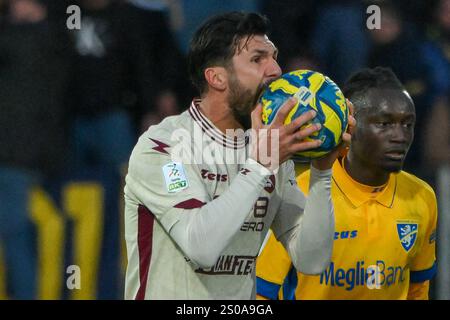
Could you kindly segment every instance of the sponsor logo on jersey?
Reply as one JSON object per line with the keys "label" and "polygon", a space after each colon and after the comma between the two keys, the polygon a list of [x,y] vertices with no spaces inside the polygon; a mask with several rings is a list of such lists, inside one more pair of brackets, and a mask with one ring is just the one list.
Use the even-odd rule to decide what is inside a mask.
{"label": "sponsor logo on jersey", "polygon": [[241,226],[240,230],[245,232],[248,231],[253,231],[260,232],[264,230],[265,225],[264,221],[255,221],[253,220],[258,220],[264,218],[267,214],[269,203],[269,198],[264,196],[258,198],[253,207],[253,211],[252,215],[251,220],[247,221],[246,220],[242,226]]}
{"label": "sponsor logo on jersey", "polygon": [[399,266],[387,266],[384,260],[377,260],[376,264],[365,266],[365,261],[362,260],[357,262],[352,268],[337,268],[333,262],[331,262],[328,268],[320,276],[320,284],[323,285],[341,287],[348,291],[352,291],[356,287],[366,286],[370,289],[379,289],[383,286],[388,286],[401,283],[405,281],[405,267]]}
{"label": "sponsor logo on jersey", "polygon": [[414,245],[416,241],[418,232],[418,223],[404,222],[397,222],[397,230],[400,241],[402,246],[407,253]]}
{"label": "sponsor logo on jersey", "polygon": [[253,231],[260,232],[264,230],[265,223],[264,222],[246,221],[245,221],[241,227],[240,230],[245,232],[248,231]]}
{"label": "sponsor logo on jersey", "polygon": [[166,154],[170,154],[164,149],[169,148],[170,148],[170,146],[162,142],[155,139],[149,138],[152,142],[156,144],[152,149],[161,153]]}
{"label": "sponsor logo on jersey", "polygon": [[343,239],[352,239],[357,237],[357,234],[358,230],[352,230],[350,231],[336,231],[334,234],[334,240]]}
{"label": "sponsor logo on jersey", "polygon": [[206,269],[199,268],[194,271],[197,273],[205,274],[224,275],[248,275],[252,273],[255,263],[255,256],[224,255],[221,255],[213,267]]}
{"label": "sponsor logo on jersey", "polygon": [[172,162],[167,164],[162,167],[163,173],[165,179],[167,190],[170,193],[178,192],[185,189],[189,186],[184,170],[182,163]]}
{"label": "sponsor logo on jersey", "polygon": [[213,173],[206,169],[202,169],[201,171],[201,175],[203,179],[207,180],[212,181],[226,182],[228,180],[228,176],[227,174]]}

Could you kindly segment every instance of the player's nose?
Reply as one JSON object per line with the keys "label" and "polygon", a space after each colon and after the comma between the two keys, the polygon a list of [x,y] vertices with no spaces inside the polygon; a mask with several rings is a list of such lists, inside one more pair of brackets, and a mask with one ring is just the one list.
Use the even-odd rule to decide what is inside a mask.
{"label": "player's nose", "polygon": [[266,69],[266,76],[271,79],[270,80],[280,77],[282,73],[282,71],[278,63],[275,59],[272,58]]}
{"label": "player's nose", "polygon": [[404,144],[409,142],[411,139],[411,133],[400,124],[397,124],[391,128],[391,135],[390,140],[393,142],[400,143]]}

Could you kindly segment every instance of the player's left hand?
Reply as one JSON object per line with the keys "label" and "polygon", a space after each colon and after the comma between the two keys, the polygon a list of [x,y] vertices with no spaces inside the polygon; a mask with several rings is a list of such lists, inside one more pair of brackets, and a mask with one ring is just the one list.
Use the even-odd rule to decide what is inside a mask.
{"label": "player's left hand", "polygon": [[337,158],[345,153],[349,146],[351,142],[351,136],[353,132],[356,125],[356,121],[354,117],[354,106],[350,100],[346,99],[346,102],[349,109],[349,114],[347,131],[342,134],[342,142],[335,149],[330,152],[325,156],[319,159],[312,160],[312,165],[317,169],[321,170],[325,170],[330,169]]}

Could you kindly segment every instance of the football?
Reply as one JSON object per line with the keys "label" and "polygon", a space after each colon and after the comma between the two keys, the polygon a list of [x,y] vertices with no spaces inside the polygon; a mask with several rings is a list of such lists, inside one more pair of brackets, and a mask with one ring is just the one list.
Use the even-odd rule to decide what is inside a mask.
{"label": "football", "polygon": [[275,118],[277,112],[286,100],[293,96],[297,98],[298,102],[290,112],[283,123],[288,124],[302,114],[310,110],[315,110],[317,113],[316,117],[301,127],[302,129],[314,123],[320,123],[322,126],[320,130],[309,137],[305,140],[321,139],[322,143],[320,147],[298,153],[294,156],[294,160],[305,162],[322,157],[328,153],[340,143],[342,134],[347,128],[349,110],[342,92],[338,86],[328,77],[318,72],[307,70],[296,70],[283,75],[269,84],[268,88],[261,95],[260,100],[262,107],[262,120],[265,125],[270,124]]}

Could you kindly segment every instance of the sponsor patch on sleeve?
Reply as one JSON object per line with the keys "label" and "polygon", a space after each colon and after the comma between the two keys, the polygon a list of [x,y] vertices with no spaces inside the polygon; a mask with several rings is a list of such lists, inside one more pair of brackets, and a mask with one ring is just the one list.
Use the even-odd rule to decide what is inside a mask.
{"label": "sponsor patch on sleeve", "polygon": [[175,193],[187,188],[189,186],[188,181],[186,177],[184,169],[182,164],[177,162],[172,162],[167,164],[162,167],[163,173],[165,180],[166,185],[168,193]]}

